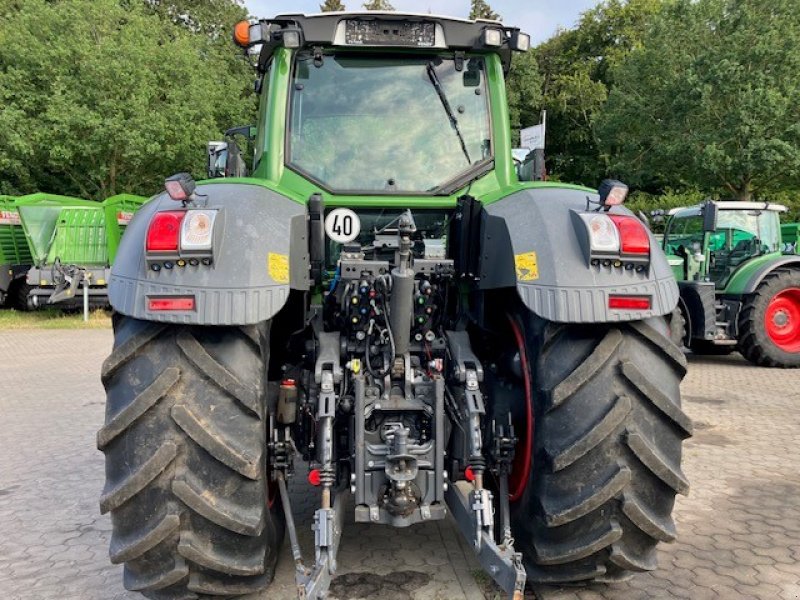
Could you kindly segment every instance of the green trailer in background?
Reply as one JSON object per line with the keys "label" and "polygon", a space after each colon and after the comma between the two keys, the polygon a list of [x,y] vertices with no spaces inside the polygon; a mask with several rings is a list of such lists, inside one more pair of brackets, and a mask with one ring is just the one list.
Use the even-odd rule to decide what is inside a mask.
{"label": "green trailer in background", "polygon": [[15,202],[16,198],[9,196],[0,196],[0,304],[17,307],[24,307],[26,303],[27,289],[25,285],[25,275],[33,263],[31,251],[22,227],[18,211]]}
{"label": "green trailer in background", "polygon": [[135,213],[148,199],[141,196],[129,194],[119,194],[108,198],[102,202],[105,216],[107,242],[109,263],[113,264],[122,235]]}
{"label": "green trailer in background", "polygon": [[134,213],[147,199],[138,196],[122,195],[110,198],[102,203],[41,193],[24,197],[18,200],[19,213],[32,251],[34,262],[26,277],[30,288],[28,300],[30,308],[57,304],[65,307],[80,306],[84,301],[78,292],[86,281],[90,306],[103,307],[108,305],[106,287],[109,270],[125,227]]}
{"label": "green trailer in background", "polygon": [[786,253],[791,253],[800,254],[800,247],[798,247],[798,239],[800,232],[800,223],[790,223],[781,225],[781,234],[783,246],[783,251]]}

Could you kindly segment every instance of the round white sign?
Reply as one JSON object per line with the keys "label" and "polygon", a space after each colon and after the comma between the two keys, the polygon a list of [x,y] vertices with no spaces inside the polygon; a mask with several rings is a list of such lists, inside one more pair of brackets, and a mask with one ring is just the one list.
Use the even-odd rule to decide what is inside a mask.
{"label": "round white sign", "polygon": [[356,239],[360,232],[360,219],[356,213],[350,209],[344,208],[336,208],[329,213],[325,220],[325,230],[328,237],[335,242],[343,244],[349,243]]}

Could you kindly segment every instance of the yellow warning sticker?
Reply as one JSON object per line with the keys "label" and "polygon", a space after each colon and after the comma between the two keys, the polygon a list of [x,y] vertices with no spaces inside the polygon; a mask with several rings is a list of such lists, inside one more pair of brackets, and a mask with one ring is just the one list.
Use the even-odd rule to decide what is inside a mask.
{"label": "yellow warning sticker", "polygon": [[530,252],[526,253],[515,255],[515,264],[517,279],[519,281],[533,281],[539,278],[538,264],[536,252]]}
{"label": "yellow warning sticker", "polygon": [[290,280],[289,258],[287,255],[274,253],[269,252],[268,255],[268,272],[270,276],[275,282],[283,284],[288,284]]}

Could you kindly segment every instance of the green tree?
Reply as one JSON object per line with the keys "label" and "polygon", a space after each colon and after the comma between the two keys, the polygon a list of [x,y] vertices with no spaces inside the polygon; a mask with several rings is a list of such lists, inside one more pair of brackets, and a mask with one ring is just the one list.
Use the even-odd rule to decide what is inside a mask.
{"label": "green tree", "polygon": [[471,8],[469,18],[474,20],[475,19],[501,20],[501,16],[493,11],[488,3],[484,0],[471,0]]}
{"label": "green tree", "polygon": [[205,141],[218,137],[228,125],[251,121],[253,103],[240,98],[243,80],[211,47],[208,36],[195,34],[147,11],[141,4],[121,5],[119,0],[73,0],[66,2],[27,0],[0,23],[0,137],[0,170],[5,191],[24,192],[43,190],[100,199],[124,191],[147,194],[157,190],[166,175],[185,169],[203,175]]}
{"label": "green tree", "polygon": [[507,77],[506,84],[512,133],[512,138],[516,144],[519,140],[519,130],[539,123],[542,104],[542,78],[539,72],[536,58],[533,52],[513,55],[511,70]]}
{"label": "green tree", "polygon": [[543,82],[543,106],[548,112],[548,166],[553,170],[556,177],[596,185],[605,174],[607,167],[598,144],[596,121],[614,84],[611,74],[613,66],[620,64],[631,51],[640,46],[642,37],[661,8],[663,0],[607,0],[583,14],[576,28],[559,32],[535,50]]}
{"label": "green tree", "polygon": [[319,6],[322,12],[330,12],[343,11],[345,10],[345,6],[341,0],[325,0],[325,2]]}
{"label": "green tree", "polygon": [[[247,18],[247,11],[243,5],[243,0],[139,0],[144,4],[145,8],[179,25],[184,26],[194,33],[204,33],[223,41],[230,39],[232,29],[236,22]],[[119,0],[123,5],[131,4],[136,0]]]}
{"label": "green tree", "polygon": [[616,83],[600,124],[600,132],[610,157],[612,171],[640,185],[652,187],[683,184],[709,191],[718,191],[745,200],[760,192],[800,187],[800,52],[800,12],[797,0],[774,0],[768,3],[755,0],[679,0],[663,12],[641,47],[612,73]]}
{"label": "green tree", "polygon": [[369,0],[362,5],[365,10],[384,11],[394,11],[395,9],[391,3],[386,0]]}

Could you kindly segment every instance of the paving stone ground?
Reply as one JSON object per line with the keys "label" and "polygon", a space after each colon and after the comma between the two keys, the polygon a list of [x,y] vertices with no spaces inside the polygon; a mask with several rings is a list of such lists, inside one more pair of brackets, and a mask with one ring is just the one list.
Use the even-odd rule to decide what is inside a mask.
{"label": "paving stone ground", "polygon": [[[684,469],[693,485],[689,497],[677,499],[678,541],[659,550],[660,569],[621,584],[583,588],[536,588],[529,597],[551,600],[632,600],[648,598],[800,600],[800,372],[759,369],[736,356],[690,359],[690,371],[683,388],[684,406],[696,425],[696,436],[685,445]],[[111,331],[0,331],[0,600],[133,600],[141,597],[123,590],[122,569],[107,562],[110,521],[99,514],[98,499],[104,480],[102,455],[95,448],[95,432],[102,423],[104,395],[99,380],[99,367],[111,346]],[[340,575],[332,591],[338,599],[440,600],[502,598],[486,584],[463,541],[450,521],[397,530],[355,524],[349,519],[339,557]],[[294,599],[291,556],[285,546],[276,579],[269,593],[248,600]],[[303,544],[309,552],[314,496],[305,487],[292,489]]]}

